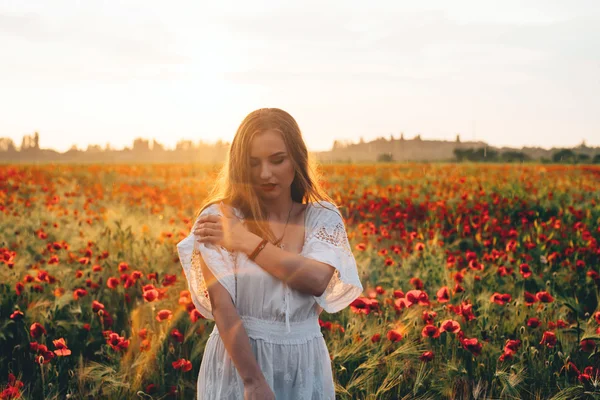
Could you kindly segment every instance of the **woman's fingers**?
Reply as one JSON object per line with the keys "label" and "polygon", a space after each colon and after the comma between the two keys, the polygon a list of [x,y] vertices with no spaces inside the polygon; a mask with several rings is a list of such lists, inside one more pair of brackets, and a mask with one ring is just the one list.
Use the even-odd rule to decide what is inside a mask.
{"label": "woman's fingers", "polygon": [[197,227],[205,223],[220,223],[221,217],[217,215],[203,215],[198,218],[195,223],[194,227]]}
{"label": "woman's fingers", "polygon": [[199,228],[194,231],[195,236],[196,235],[205,236],[221,236],[222,232],[220,229],[212,229],[214,228],[202,227],[204,228]]}
{"label": "woman's fingers", "polygon": [[197,240],[198,243],[204,243],[206,242],[211,243],[215,243],[213,244],[219,243],[221,239],[217,237],[208,236],[204,236]]}
{"label": "woman's fingers", "polygon": [[195,232],[201,229],[208,228],[216,230],[220,230],[222,229],[222,225],[221,222],[211,223],[206,222],[198,225],[194,228],[194,232]]}

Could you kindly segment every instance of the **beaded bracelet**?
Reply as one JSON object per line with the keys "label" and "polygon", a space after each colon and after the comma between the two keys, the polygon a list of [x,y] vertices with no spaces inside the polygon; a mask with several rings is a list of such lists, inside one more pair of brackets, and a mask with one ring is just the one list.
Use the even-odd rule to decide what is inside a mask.
{"label": "beaded bracelet", "polygon": [[255,258],[261,250],[265,247],[268,242],[268,240],[267,239],[263,239],[255,249],[249,257],[250,260],[254,261]]}

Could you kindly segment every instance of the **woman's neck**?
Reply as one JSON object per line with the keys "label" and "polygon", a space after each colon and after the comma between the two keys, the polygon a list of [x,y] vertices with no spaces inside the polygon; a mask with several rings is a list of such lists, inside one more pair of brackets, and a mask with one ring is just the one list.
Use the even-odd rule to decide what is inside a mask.
{"label": "woman's neck", "polygon": [[291,197],[290,198],[283,200],[278,199],[271,203],[265,203],[265,209],[267,212],[267,217],[268,221],[281,222],[285,223],[288,219],[288,216],[294,211],[289,209],[293,207],[294,203]]}

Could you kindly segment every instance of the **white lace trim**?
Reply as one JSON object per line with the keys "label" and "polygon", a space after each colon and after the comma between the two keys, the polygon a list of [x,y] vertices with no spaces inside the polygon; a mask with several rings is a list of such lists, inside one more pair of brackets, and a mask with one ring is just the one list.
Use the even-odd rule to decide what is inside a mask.
{"label": "white lace trim", "polygon": [[191,263],[191,267],[194,273],[196,280],[196,284],[195,286],[199,294],[203,294],[204,298],[209,302],[209,295],[205,281],[201,270],[200,257],[201,253],[197,250],[193,250],[192,254]]}
{"label": "white lace trim", "polygon": [[335,270],[324,292],[319,296],[314,296],[317,303],[327,312],[334,313],[346,307],[361,294],[363,288],[358,275],[356,262],[350,246],[343,220],[340,214],[336,212],[324,211],[325,214],[318,217],[317,228],[308,236],[306,256],[334,267]]}
{"label": "white lace trim", "polygon": [[[342,222],[337,222],[332,226],[328,226],[322,225],[316,230],[310,234],[307,240],[313,237],[323,242],[330,244],[339,248],[343,250],[348,256],[353,256],[348,240],[346,231],[344,226]],[[330,229],[331,233],[327,230]]]}
{"label": "white lace trim", "polygon": [[[193,226],[190,234],[177,245],[180,260],[186,275],[193,302],[200,313],[207,319],[214,320],[212,313],[212,308],[206,282],[202,273],[200,256],[216,278],[229,293],[235,302],[236,296],[236,289],[234,273],[235,263],[235,255],[223,247],[208,243],[199,243],[196,236],[193,233]],[[217,206],[213,205],[204,210],[200,215],[219,215]]]}

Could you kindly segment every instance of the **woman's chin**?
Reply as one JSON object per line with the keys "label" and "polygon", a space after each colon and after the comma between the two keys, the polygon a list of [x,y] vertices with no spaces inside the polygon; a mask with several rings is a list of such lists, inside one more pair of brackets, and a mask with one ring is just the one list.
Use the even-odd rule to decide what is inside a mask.
{"label": "woman's chin", "polygon": [[266,192],[260,192],[259,195],[261,198],[270,199],[276,198],[279,195],[277,191],[273,190],[274,191]]}
{"label": "woman's chin", "polygon": [[260,188],[257,190],[258,196],[264,199],[274,199],[280,196],[281,192],[278,186],[277,185],[274,189],[267,191],[260,189]]}

